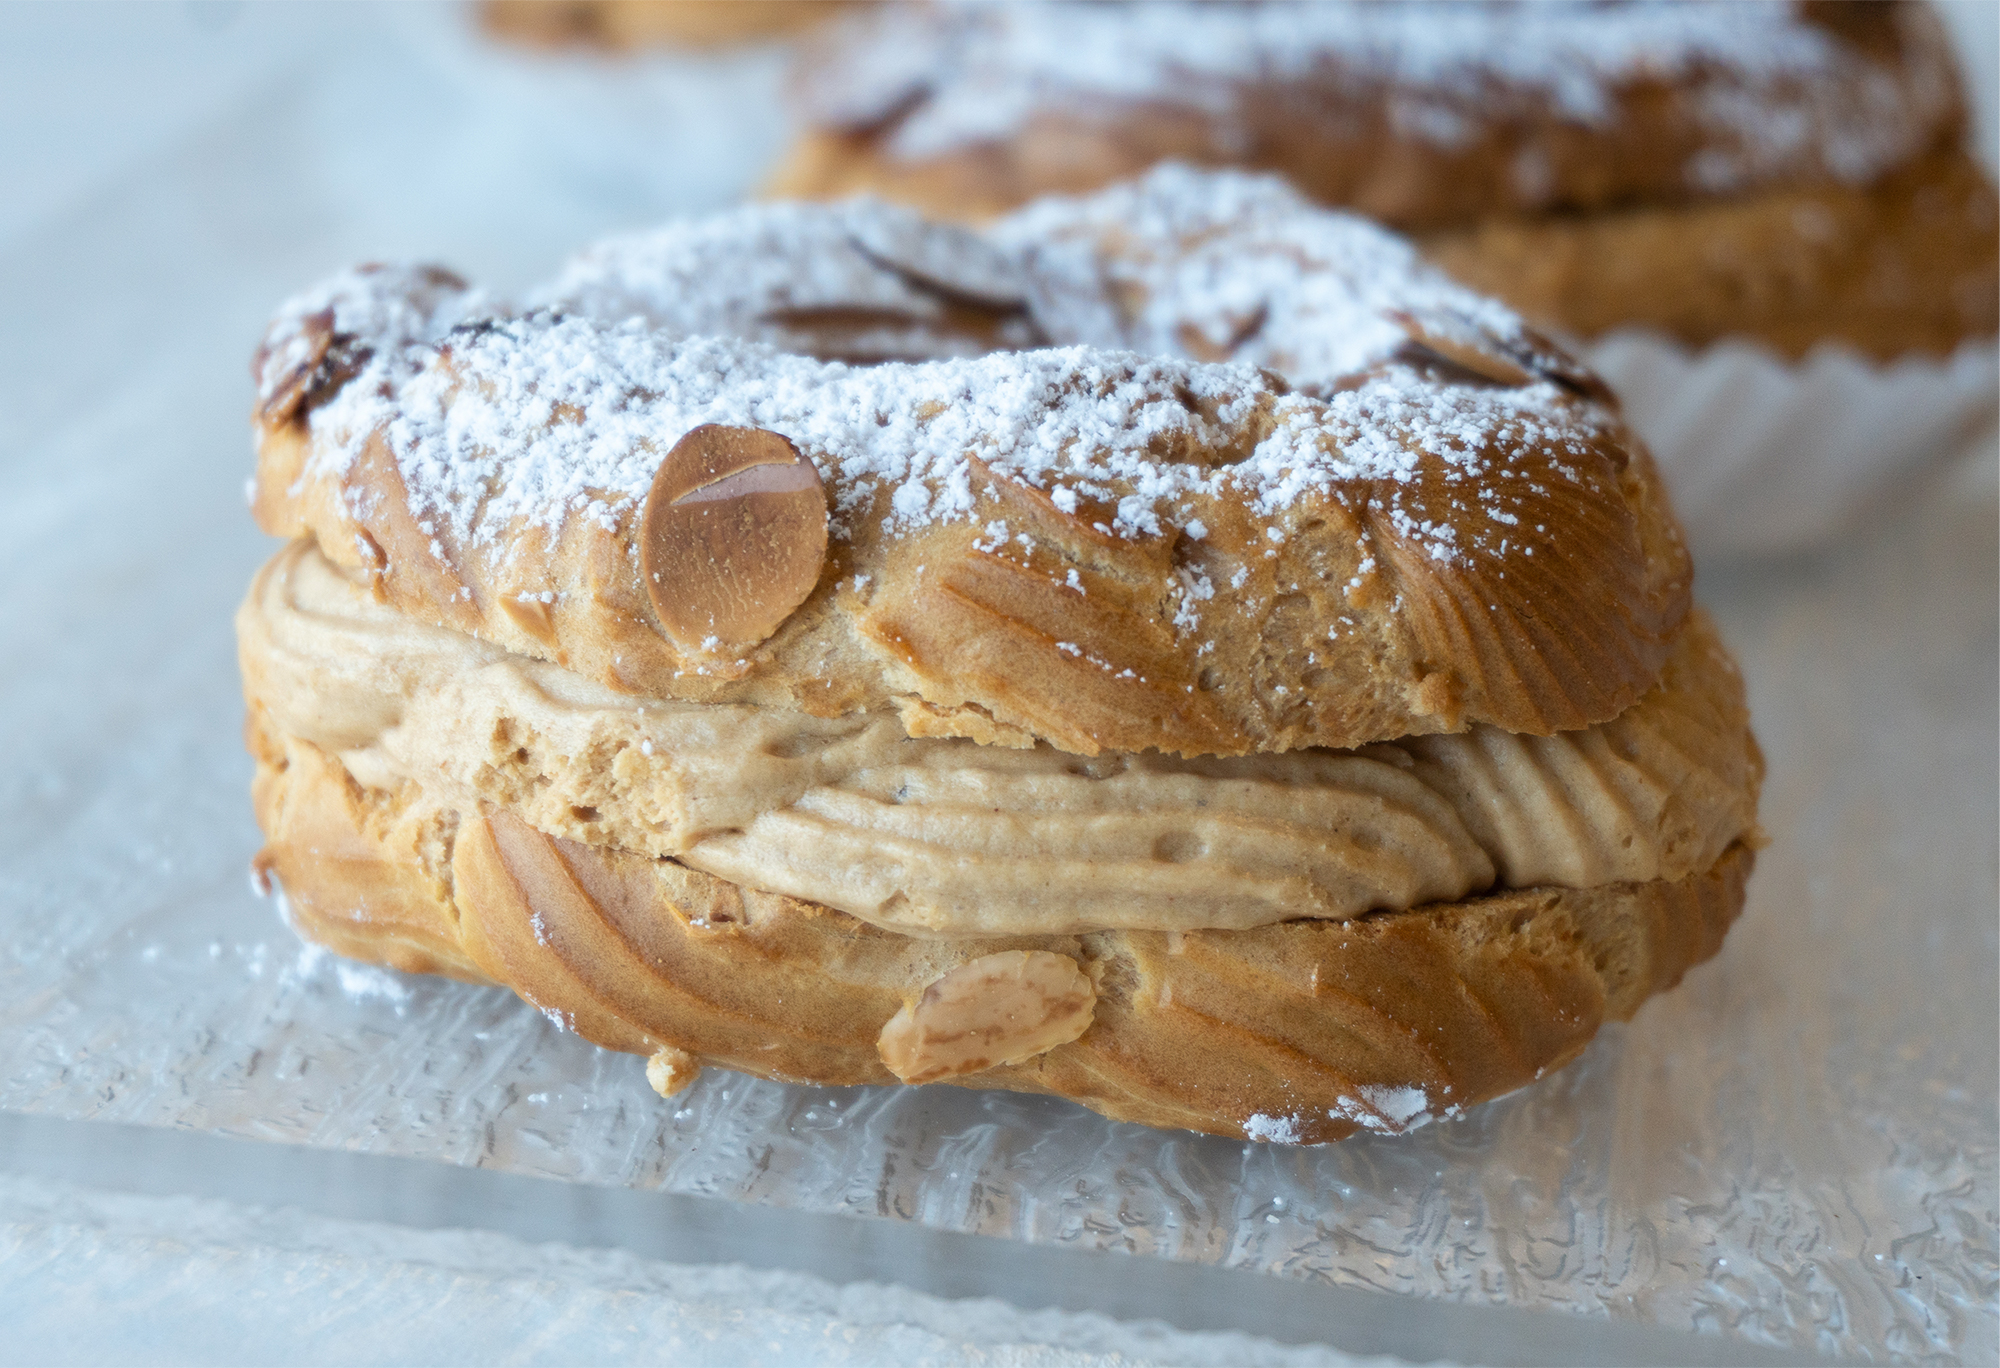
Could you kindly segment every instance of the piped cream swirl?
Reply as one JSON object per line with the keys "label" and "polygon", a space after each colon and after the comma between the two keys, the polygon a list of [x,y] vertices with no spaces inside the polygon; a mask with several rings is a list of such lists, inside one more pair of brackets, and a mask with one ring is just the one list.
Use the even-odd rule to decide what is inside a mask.
{"label": "piped cream swirl", "polygon": [[1733,841],[1752,831],[1760,768],[1736,671],[1705,618],[1693,614],[1656,688],[1609,724],[1551,737],[1518,737],[1487,726],[1344,751],[1317,749],[1221,759],[1114,753],[1095,758],[908,736],[893,713],[824,718],[766,708],[634,699],[560,667],[400,615],[345,578],[309,541],[295,542],[264,567],[237,619],[247,691],[280,728],[337,754],[360,783],[387,788],[411,779],[459,804],[502,806],[551,835],[673,859],[733,882],[815,901],[904,934],[961,936],[1251,927],[1294,918],[1348,918],[1506,887],[1676,879],[1709,867]]}

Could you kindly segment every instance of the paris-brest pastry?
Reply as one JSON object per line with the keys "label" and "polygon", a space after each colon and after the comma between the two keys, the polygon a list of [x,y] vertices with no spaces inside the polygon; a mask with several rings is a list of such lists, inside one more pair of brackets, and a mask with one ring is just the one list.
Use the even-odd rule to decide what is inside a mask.
{"label": "paris-brest pastry", "polygon": [[1276,179],[1171,167],[1087,200],[1043,202],[978,233],[877,203],[761,205],[600,245],[516,307],[435,268],[360,267],[287,302],[258,352],[256,519],[287,543],[259,573],[237,618],[264,853],[301,933],[348,956],[510,987],[569,1030],[640,1057],[664,1094],[709,1065],[818,1084],[949,1083],[1064,1095],[1117,1119],[1294,1143],[1410,1128],[1530,1082],[1716,951],[1743,902],[1761,771],[1735,666],[1690,595],[1690,564],[1651,463],[1592,374],[1377,227],[1311,205]]}

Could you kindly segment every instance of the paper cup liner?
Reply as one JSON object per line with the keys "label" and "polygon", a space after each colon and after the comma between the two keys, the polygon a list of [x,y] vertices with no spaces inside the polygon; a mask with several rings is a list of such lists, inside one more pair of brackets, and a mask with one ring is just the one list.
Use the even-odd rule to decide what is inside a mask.
{"label": "paper cup liner", "polygon": [[1619,395],[1628,419],[1657,458],[1698,556],[1755,556],[1797,551],[1835,536],[1869,505],[1930,462],[1956,451],[2000,411],[2000,344],[1990,338],[1963,344],[1948,358],[1912,356],[1884,365],[1841,345],[1820,345],[1799,362],[1786,361],[1758,343],[1732,339],[1695,351],[1651,330],[1620,329],[1582,346],[1581,352]]}

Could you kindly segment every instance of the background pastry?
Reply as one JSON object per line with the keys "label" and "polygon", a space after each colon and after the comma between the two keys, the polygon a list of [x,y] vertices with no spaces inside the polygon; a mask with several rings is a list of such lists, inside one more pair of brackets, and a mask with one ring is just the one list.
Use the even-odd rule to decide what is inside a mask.
{"label": "background pastry", "polygon": [[1994,189],[1963,149],[1964,112],[1949,48],[1935,17],[1919,5],[1640,5],[1589,6],[1197,5],[926,7],[885,12],[846,26],[808,58],[803,108],[813,131],[773,184],[783,194],[877,191],[948,216],[986,217],[1047,193],[1088,190],[1167,160],[1273,169],[1310,195],[1417,234],[1449,269],[1542,322],[1587,337],[1619,323],[1647,322],[1692,345],[1748,333],[1795,357],[1821,337],[1838,337],[1874,356],[1941,350],[1996,329]]}
{"label": "background pastry", "polygon": [[705,47],[789,37],[829,21],[842,10],[854,8],[864,0],[485,0],[479,11],[482,24],[491,34],[511,41],[550,46],[583,46],[619,52],[658,47]]}
{"label": "background pastry", "polygon": [[[1937,17],[1922,5],[1636,5],[924,6],[881,12],[824,37],[805,61],[800,103],[809,130],[771,182],[776,194],[821,196],[871,190],[948,215],[985,218],[1049,191],[1090,190],[1164,159],[1275,169],[1310,195],[1414,232],[1432,258],[1547,329],[1603,344],[1588,350],[1668,469],[1702,540],[1721,549],[1780,549],[1826,532],[1873,490],[1990,413],[1996,388],[1993,338],[2000,325],[2000,215],[1990,174],[1968,154],[1958,77]],[[1899,428],[1868,419],[1870,410],[1909,414]]]}

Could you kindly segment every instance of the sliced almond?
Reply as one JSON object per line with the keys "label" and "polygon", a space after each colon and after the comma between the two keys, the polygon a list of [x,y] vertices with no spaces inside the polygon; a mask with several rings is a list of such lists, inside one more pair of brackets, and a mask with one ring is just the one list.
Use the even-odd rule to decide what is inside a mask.
{"label": "sliced almond", "polygon": [[1422,317],[1399,310],[1391,310],[1387,316],[1405,331],[1412,343],[1456,366],[1506,387],[1534,384],[1535,374],[1499,348],[1468,320],[1447,316],[1433,315]]}
{"label": "sliced almond", "polygon": [[926,314],[890,308],[833,305],[820,307],[791,307],[772,310],[760,316],[759,321],[783,330],[778,345],[826,360],[839,360],[855,365],[873,365],[891,361],[921,361],[982,351],[947,325],[944,305]]}
{"label": "sliced almond", "polygon": [[927,221],[918,215],[885,207],[878,215],[857,215],[851,228],[853,245],[868,259],[919,288],[975,307],[1009,310],[1021,307],[1026,299],[1026,282],[1020,264],[980,233],[957,225]]}
{"label": "sliced almond", "polygon": [[428,320],[446,306],[448,297],[466,294],[470,287],[456,274],[436,266],[389,267],[371,262],[355,268],[353,282],[342,287],[325,307],[311,313],[282,315],[272,322],[252,360],[252,373],[259,390],[257,417],[268,427],[278,427],[328,399],[363,368],[379,344],[401,345],[417,340],[417,331],[359,336],[338,330],[338,317],[344,304],[365,316],[388,314],[413,327],[412,320]]}
{"label": "sliced almond", "polygon": [[885,1025],[878,1039],[878,1052],[890,1071],[906,1083],[925,1083],[1017,1063],[1079,1038],[1092,1024],[1096,996],[1094,986],[1073,958],[1045,951],[1009,951],[987,955],[963,964],[932,982]]}
{"label": "sliced almond", "polygon": [[1253,310],[1240,314],[1224,314],[1201,323],[1186,320],[1176,328],[1176,337],[1184,351],[1194,359],[1206,362],[1224,362],[1233,359],[1238,349],[1260,333],[1268,320],[1269,304],[1261,303]]}
{"label": "sliced almond", "polygon": [[804,602],[818,582],[827,549],[827,498],[817,470],[782,435],[761,429],[705,425],[688,433],[669,453],[658,470],[643,512],[640,547],[642,574],[654,611],[670,639],[686,652],[706,654],[745,649],[766,639]]}
{"label": "sliced almond", "polygon": [[313,384],[314,378],[333,343],[335,315],[331,307],[295,318],[286,318],[274,323],[261,342],[252,361],[252,373],[260,392],[258,415],[274,425],[290,418],[303,404]]}
{"label": "sliced almond", "polygon": [[502,595],[499,600],[500,606],[513,623],[545,646],[555,646],[557,637],[550,605],[539,596],[527,595]]}
{"label": "sliced almond", "polygon": [[662,1098],[671,1097],[686,1089],[700,1076],[700,1062],[694,1055],[672,1046],[662,1046],[648,1058],[646,1069],[647,1081]]}

